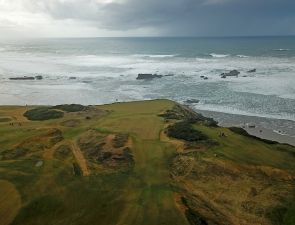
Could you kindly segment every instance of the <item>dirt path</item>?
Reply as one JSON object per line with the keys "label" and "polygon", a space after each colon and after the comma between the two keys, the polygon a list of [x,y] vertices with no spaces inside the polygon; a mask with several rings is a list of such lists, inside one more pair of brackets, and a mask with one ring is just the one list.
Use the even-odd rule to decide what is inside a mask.
{"label": "dirt path", "polygon": [[87,166],[87,162],[83,154],[75,141],[70,141],[70,145],[72,149],[74,155],[83,173],[83,176],[89,176],[90,174],[90,173]]}

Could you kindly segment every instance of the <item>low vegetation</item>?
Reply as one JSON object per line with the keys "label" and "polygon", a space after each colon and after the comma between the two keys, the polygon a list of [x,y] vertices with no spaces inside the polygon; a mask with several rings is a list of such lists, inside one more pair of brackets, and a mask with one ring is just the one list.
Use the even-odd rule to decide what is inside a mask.
{"label": "low vegetation", "polygon": [[160,116],[165,118],[166,119],[182,120],[193,121],[202,121],[206,118],[201,115],[196,113],[189,108],[185,106],[182,106],[177,104],[171,109],[169,109],[164,112],[165,113],[160,114]]}
{"label": "low vegetation", "polygon": [[209,139],[208,138],[208,137],[201,132],[193,128],[192,124],[190,122],[186,121],[181,121],[169,126],[167,129],[167,133],[169,137],[170,137],[187,141],[192,142],[200,141]]}
{"label": "low vegetation", "polygon": [[64,160],[72,154],[71,149],[68,145],[62,145],[60,146],[56,149],[54,153],[54,157],[57,159]]}
{"label": "low vegetation", "polygon": [[[77,104],[68,104],[70,105],[64,104],[66,105],[59,105],[52,107],[41,107],[32,109],[25,112],[24,115],[28,120],[35,121],[41,121],[53,119],[58,119],[63,117],[64,116],[64,112],[78,112],[85,111],[89,109],[89,108],[90,107]],[[66,127],[67,126],[72,126],[73,123],[77,121],[78,120],[70,120],[72,121],[64,122]],[[0,117],[0,121],[1,123],[1,119]]]}
{"label": "low vegetation", "polygon": [[117,148],[124,147],[128,140],[129,136],[130,135],[122,133],[120,134],[115,135],[115,136],[112,142],[113,147]]}
{"label": "low vegetation", "polygon": [[64,115],[64,113],[63,112],[48,108],[49,107],[44,107],[40,108],[36,108],[31,110],[26,111],[24,114],[24,115],[28,120],[35,121],[42,121],[46,120],[62,118]]}

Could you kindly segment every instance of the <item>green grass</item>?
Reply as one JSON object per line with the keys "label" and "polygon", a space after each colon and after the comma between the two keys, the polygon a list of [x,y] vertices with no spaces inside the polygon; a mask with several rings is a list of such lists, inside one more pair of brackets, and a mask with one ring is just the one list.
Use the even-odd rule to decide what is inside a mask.
{"label": "green grass", "polygon": [[295,202],[293,198],[293,201],[288,205],[287,206],[287,211],[284,215],[283,220],[283,224],[281,225],[291,225],[295,224]]}
{"label": "green grass", "polygon": [[[267,144],[263,142],[250,137],[245,136],[237,134],[232,132],[226,128],[212,128],[201,125],[196,126],[197,129],[213,139],[218,141],[219,145],[213,148],[212,151],[219,154],[224,157],[233,161],[242,163],[258,165],[264,165],[284,169],[289,169],[294,172],[295,166],[294,161],[289,159],[295,158],[291,153],[287,151],[289,147],[284,145],[277,145]],[[219,137],[219,133],[225,133],[227,137]],[[278,151],[277,148],[286,149],[285,151]]]}
{"label": "green grass", "polygon": [[85,132],[85,128],[77,127],[78,128],[64,129],[64,138],[67,139],[72,139],[78,136],[84,132]]}

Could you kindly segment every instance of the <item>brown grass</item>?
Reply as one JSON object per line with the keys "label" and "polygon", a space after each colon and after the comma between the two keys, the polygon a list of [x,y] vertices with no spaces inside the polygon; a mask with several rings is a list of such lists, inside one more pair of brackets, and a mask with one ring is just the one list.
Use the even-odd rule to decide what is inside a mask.
{"label": "brown grass", "polygon": [[9,182],[4,180],[0,180],[0,225],[8,225],[13,221],[17,214],[21,206],[21,198],[18,192],[13,184]]}
{"label": "brown grass", "polygon": [[79,147],[75,141],[71,141],[71,145],[70,145],[72,149],[74,155],[83,173],[83,176],[89,176],[90,174],[90,173],[88,169],[87,162],[84,156]]}

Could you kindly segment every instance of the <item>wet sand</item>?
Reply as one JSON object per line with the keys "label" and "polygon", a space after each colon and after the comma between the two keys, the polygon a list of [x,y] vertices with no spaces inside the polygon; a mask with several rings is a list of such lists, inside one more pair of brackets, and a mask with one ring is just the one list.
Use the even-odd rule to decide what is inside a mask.
{"label": "wet sand", "polygon": [[218,122],[220,126],[229,127],[234,126],[243,128],[250,134],[261,138],[275,141],[288,144],[295,146],[295,121],[288,120],[274,119],[266,118],[262,117],[248,116],[231,114],[209,111],[194,109],[198,112],[204,115],[204,116],[213,118]]}

